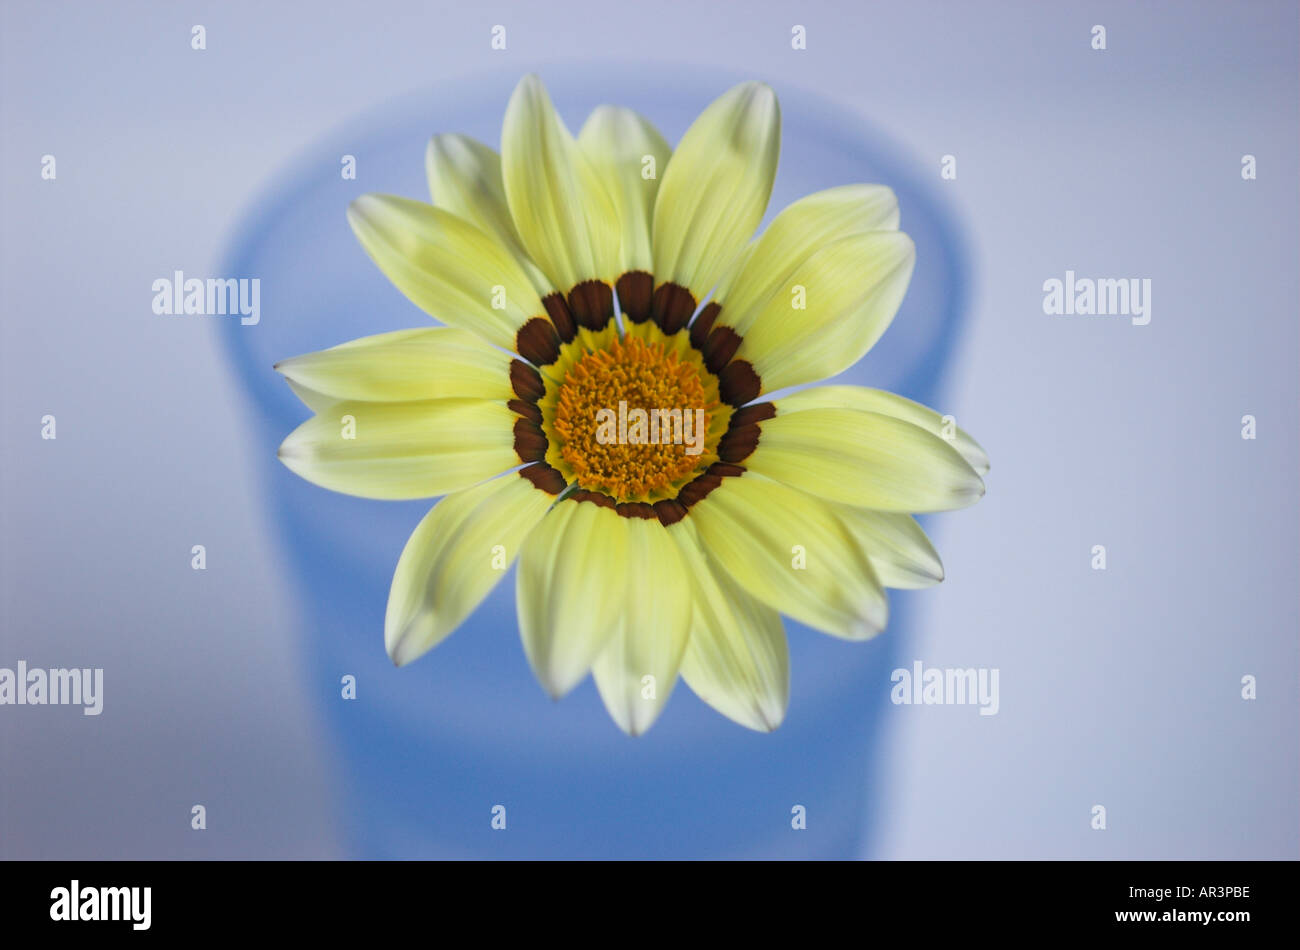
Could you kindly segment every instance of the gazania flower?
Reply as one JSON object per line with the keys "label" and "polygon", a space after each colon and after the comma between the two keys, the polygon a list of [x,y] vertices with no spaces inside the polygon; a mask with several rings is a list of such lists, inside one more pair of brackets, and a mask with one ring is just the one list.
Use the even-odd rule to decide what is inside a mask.
{"label": "gazania flower", "polygon": [[865,640],[887,625],[886,587],[919,588],[942,579],[941,561],[910,513],[958,508],[981,497],[987,459],[977,444],[930,409],[886,392],[843,384],[772,395],[834,375],[854,364],[886,330],[907,288],[915,256],[890,188],[856,183],[812,194],[787,207],[754,239],[769,199],[779,153],[780,119],[775,93],[755,81],[735,87],[707,107],[672,150],[648,120],[624,108],[600,107],[573,138],[536,77],[521,80],[506,109],[500,153],[461,135],[435,135],[426,154],[433,203],[366,194],[349,207],[349,222],[373,261],[412,302],[447,326],[383,332],[276,366],[315,415],[286,438],[279,456],[296,474],[335,491],[384,500],[444,496],[415,529],[397,563],[384,621],[387,653],[402,666],[439,644],[476,608],[517,558],[517,617],[526,655],[544,690],[558,699],[591,672],[606,708],[622,730],[638,735],[653,723],[680,675],[705,702],[744,726],[769,731],[782,722],[788,699],[788,654],[780,614],[837,637]]}

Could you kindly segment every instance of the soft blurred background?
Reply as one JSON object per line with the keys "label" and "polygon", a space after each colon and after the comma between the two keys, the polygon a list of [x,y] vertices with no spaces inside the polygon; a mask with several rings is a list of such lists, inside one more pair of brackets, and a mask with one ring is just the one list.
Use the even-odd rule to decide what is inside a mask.
{"label": "soft blurred background", "polygon": [[[431,856],[1295,857],[1300,849],[1297,419],[1300,14],[1293,3],[731,4],[665,1],[650,8],[591,3],[272,8],[262,4],[4,4],[0,11],[0,665],[104,667],[104,714],[62,707],[0,707],[0,857],[420,857]],[[774,736],[756,736],[712,714],[681,687],[649,735],[628,740],[608,721],[589,682],[557,706],[531,680],[518,645],[509,580],[438,652],[396,672],[382,655],[382,600],[397,552],[425,508],[330,496],[271,464],[275,444],[302,417],[268,369],[277,358],[422,320],[355,247],[341,213],[352,196],[371,189],[423,197],[422,144],[432,131],[468,131],[493,143],[510,86],[532,69],[543,75],[571,127],[606,98],[644,109],[674,141],[696,110],[738,77],[770,81],[784,104],[786,137],[774,204],[857,177],[895,186],[920,258],[898,323],[849,379],[895,389],[954,414],[990,451],[989,493],[974,509],[928,519],[949,575],[940,588],[895,598],[892,628],[870,645],[841,644],[789,625],[794,670],[790,718]],[[150,283],[179,269],[194,277],[262,277],[262,323],[152,314]],[[889,705],[889,670],[912,664],[1000,669],[1001,711]],[[1082,276],[1152,279],[1152,322],[1043,315],[1042,282],[1070,269]],[[489,830],[490,807],[508,806],[509,831]],[[358,675],[358,700],[338,698],[342,674]],[[788,827],[793,804],[808,806],[808,831]],[[358,156],[357,181],[339,179],[343,153]],[[208,830],[190,830],[191,805],[207,806]],[[207,571],[190,570],[191,545],[207,546]],[[44,414],[58,416],[58,440],[39,438]],[[1107,546],[1108,570],[1090,569],[1092,545]],[[956,156],[957,180],[940,180],[941,156]],[[507,50],[489,49],[494,24],[506,26]],[[1258,439],[1239,438],[1244,414],[1258,419]],[[793,25],[807,27],[807,50],[790,49]],[[1107,830],[1089,827],[1094,804],[1107,807]],[[1257,157],[1258,180],[1241,179],[1244,154]],[[1107,50],[1090,48],[1093,25],[1106,26]],[[56,156],[57,179],[40,179],[44,154]],[[193,25],[205,26],[207,50],[190,49]],[[1258,699],[1240,698],[1246,674],[1258,678]]]}

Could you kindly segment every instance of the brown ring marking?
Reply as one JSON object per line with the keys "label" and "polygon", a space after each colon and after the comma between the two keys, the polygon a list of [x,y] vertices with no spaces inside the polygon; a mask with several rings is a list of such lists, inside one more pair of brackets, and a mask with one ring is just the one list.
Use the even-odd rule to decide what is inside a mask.
{"label": "brown ring marking", "polygon": [[511,361],[509,369],[509,376],[512,390],[520,399],[532,402],[539,400],[545,394],[545,387],[540,373],[532,366],[520,360],[516,359]]}
{"label": "brown ring marking", "polygon": [[576,324],[563,294],[557,291],[549,294],[542,298],[542,303],[562,342],[570,342],[576,335]]}
{"label": "brown ring marking", "polygon": [[[602,492],[584,489],[579,489],[569,494],[566,498],[579,502],[589,502],[612,510],[621,517],[649,520],[658,519],[663,526],[673,525],[687,516],[688,507],[704,497],[720,484],[724,477],[738,476],[745,472],[741,466],[715,463],[710,469],[685,486],[677,498],[661,500],[652,504],[644,502],[617,502],[611,497]],[[693,489],[688,497],[687,489]]]}
{"label": "brown ring marking", "polygon": [[552,322],[544,317],[533,317],[526,321],[517,332],[515,349],[518,354],[536,366],[545,366],[554,362],[559,358],[561,341]]}
{"label": "brown ring marking", "polygon": [[739,408],[759,396],[762,387],[761,379],[747,360],[733,360],[718,374],[720,394],[724,401]]}
{"label": "brown ring marking", "polygon": [[665,282],[655,290],[652,300],[652,316],[656,323],[665,334],[670,336],[687,325],[696,308],[696,300],[689,290],[675,283]]}
{"label": "brown ring marking", "polygon": [[745,469],[738,465],[719,462],[711,465],[705,473],[699,476],[682,488],[676,500],[688,508],[699,502],[720,485],[725,477],[737,477],[744,474]]}
{"label": "brown ring marking", "polygon": [[738,463],[743,461],[751,455],[758,446],[760,439],[760,428],[756,423],[737,427],[732,425],[719,442],[717,450],[719,458],[725,463]]}
{"label": "brown ring marking", "polygon": [[568,496],[568,499],[578,502],[590,502],[596,504],[601,507],[606,507],[612,509],[616,509],[616,504],[614,500],[604,493],[585,489],[577,489]]}
{"label": "brown ring marking", "polygon": [[548,446],[548,441],[540,426],[526,418],[521,417],[516,420],[513,428],[515,452],[523,462],[539,462],[544,460]]}
{"label": "brown ring marking", "polygon": [[721,326],[714,329],[710,334],[702,350],[706,366],[710,371],[716,375],[728,364],[742,343],[742,337],[729,327]]}
{"label": "brown ring marking", "polygon": [[603,329],[613,317],[613,291],[607,283],[599,280],[586,280],[578,284],[569,292],[568,299],[569,307],[578,326],[597,331]]}
{"label": "brown ring marking", "polygon": [[552,495],[559,495],[567,486],[561,474],[555,469],[543,462],[538,462],[519,469],[520,476],[528,480],[536,487]]}
{"label": "brown ring marking", "polygon": [[543,420],[542,412],[535,402],[518,399],[512,399],[507,401],[507,407],[520,416],[540,426]]}
{"label": "brown ring marking", "polygon": [[615,510],[620,516],[628,518],[639,518],[645,520],[653,520],[658,517],[655,508],[648,503],[640,502],[629,502],[615,504]]}
{"label": "brown ring marking", "polygon": [[778,414],[775,405],[770,402],[752,404],[736,410],[729,421],[730,428],[750,425],[774,418]]}
{"label": "brown ring marking", "polygon": [[687,513],[686,506],[676,499],[666,499],[654,503],[653,508],[661,523],[665,527],[676,523],[686,517]]}
{"label": "brown ring marking", "polygon": [[691,325],[690,332],[690,341],[697,350],[703,351],[705,343],[722,308],[720,304],[711,301],[701,311],[699,315]]}
{"label": "brown ring marking", "polygon": [[615,285],[619,300],[620,307],[626,316],[634,323],[643,323],[651,318],[651,303],[654,290],[654,280],[651,274],[640,270],[628,272],[619,277]]}
{"label": "brown ring marking", "polygon": [[612,510],[622,517],[652,520],[657,517],[656,509],[652,505],[642,502],[617,502],[610,496],[602,492],[584,489],[578,489],[567,497],[579,502],[590,502]]}

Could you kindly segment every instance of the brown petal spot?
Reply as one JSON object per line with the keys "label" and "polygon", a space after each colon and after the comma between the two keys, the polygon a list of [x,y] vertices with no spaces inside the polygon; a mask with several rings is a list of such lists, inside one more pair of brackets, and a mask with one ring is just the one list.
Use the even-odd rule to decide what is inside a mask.
{"label": "brown petal spot", "polygon": [[509,371],[509,376],[512,389],[515,394],[522,399],[534,402],[544,396],[545,388],[541,375],[535,368],[519,360],[512,360]]}
{"label": "brown petal spot", "polygon": [[659,285],[653,296],[651,309],[653,318],[666,335],[672,335],[685,326],[695,310],[697,303],[690,291],[679,285],[670,282]]}
{"label": "brown petal spot", "polygon": [[721,326],[714,329],[710,334],[702,350],[707,368],[716,375],[720,373],[735,354],[743,339],[730,327]]}
{"label": "brown petal spot", "polygon": [[677,497],[677,501],[689,508],[700,501],[721,484],[721,477],[708,473],[699,476],[682,488]]}
{"label": "brown petal spot", "polygon": [[569,307],[578,325],[596,331],[603,329],[613,317],[613,292],[609,285],[600,280],[588,280],[577,284],[570,292],[568,297]]}
{"label": "brown petal spot", "polygon": [[739,360],[728,363],[719,375],[720,394],[725,401],[734,406],[740,407],[758,397],[761,391],[761,379],[748,361]]}
{"label": "brown petal spot", "polygon": [[656,511],[652,505],[642,502],[628,502],[615,505],[616,512],[622,517],[652,520],[657,517]]}
{"label": "brown petal spot", "polygon": [[778,414],[775,405],[769,402],[763,402],[743,407],[737,410],[730,419],[730,425],[732,429],[742,426],[746,426],[773,418]]}
{"label": "brown petal spot", "polygon": [[542,300],[543,305],[552,322],[561,341],[570,342],[576,335],[576,323],[562,293],[554,292],[545,296]]}
{"label": "brown petal spot", "polygon": [[560,339],[552,322],[544,317],[533,317],[524,323],[516,334],[516,351],[529,362],[537,366],[549,365],[558,359],[560,351]]}
{"label": "brown petal spot", "polygon": [[519,470],[519,474],[540,489],[552,495],[559,495],[567,486],[563,478],[558,471],[543,462],[539,462],[527,466]]}
{"label": "brown petal spot", "polygon": [[708,474],[720,477],[738,477],[744,474],[745,470],[741,465],[729,464],[722,462],[716,462],[711,465],[707,471]]}
{"label": "brown petal spot", "polygon": [[699,315],[691,325],[690,338],[692,345],[698,350],[703,351],[705,343],[722,308],[720,304],[711,301],[701,311]]}
{"label": "brown petal spot", "polygon": [[760,436],[760,429],[757,423],[738,427],[733,424],[720,441],[717,450],[720,459],[727,463],[737,463],[742,461],[754,452],[759,442]]}
{"label": "brown petal spot", "polygon": [[660,521],[665,527],[682,520],[687,514],[686,506],[677,499],[667,499],[656,502],[653,507]]}
{"label": "brown petal spot", "polygon": [[528,462],[538,462],[544,459],[548,444],[546,437],[538,424],[521,417],[516,420],[513,428],[514,438],[514,448],[521,461]]}
{"label": "brown petal spot", "polygon": [[578,502],[589,502],[612,509],[616,508],[614,500],[603,493],[584,489],[579,489],[569,494],[568,498]]}
{"label": "brown petal spot", "polygon": [[652,275],[643,271],[631,271],[618,278],[616,285],[620,307],[629,319],[635,323],[642,323],[651,318],[651,302],[654,289]]}
{"label": "brown petal spot", "polygon": [[534,402],[520,399],[512,399],[507,402],[507,407],[517,414],[527,419],[540,426],[543,420],[543,417],[540,409]]}

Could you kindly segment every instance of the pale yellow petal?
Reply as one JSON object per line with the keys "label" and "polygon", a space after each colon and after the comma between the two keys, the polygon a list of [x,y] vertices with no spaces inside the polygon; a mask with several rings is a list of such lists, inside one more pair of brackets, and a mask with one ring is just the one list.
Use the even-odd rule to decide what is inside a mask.
{"label": "pale yellow petal", "polygon": [[433,135],[426,151],[426,170],[430,191],[434,204],[466,220],[497,238],[518,260],[541,296],[555,289],[528,257],[514,224],[506,199],[500,157],[496,151],[468,136],[452,133]]}
{"label": "pale yellow petal", "polygon": [[761,393],[824,379],[849,367],[865,354],[890,324],[906,291],[914,263],[914,248],[910,238],[898,231],[872,231],[839,239],[811,255],[791,273],[751,321],[733,358],[749,362],[761,379]]}
{"label": "pale yellow petal", "polygon": [[987,453],[965,430],[956,426],[954,417],[945,416],[919,403],[883,390],[851,385],[835,385],[809,388],[775,401],[782,414],[814,408],[846,408],[879,413],[896,417],[912,423],[950,442],[978,474],[983,475],[990,470],[990,462]]}
{"label": "pale yellow petal", "polygon": [[882,585],[888,588],[912,589],[931,586],[942,581],[944,574],[941,560],[925,533],[910,515],[832,503],[833,511],[855,538],[871,562]]}
{"label": "pale yellow petal", "polygon": [[976,502],[985,490],[981,479],[956,450],[944,440],[907,421],[878,413],[846,409],[819,408],[790,413],[781,412],[779,400],[777,417],[762,422],[758,448],[744,460],[745,468],[826,499],[851,505],[898,512],[920,512],[956,509]]}
{"label": "pale yellow petal", "polygon": [[788,647],[779,613],[743,591],[726,573],[716,568],[702,550],[691,518],[680,523],[686,530],[671,532],[682,553],[693,589],[694,609],[690,635],[680,672],[689,687],[706,703],[732,720],[756,731],[773,731],[784,719],[789,697],[789,664]]}
{"label": "pale yellow petal", "polygon": [[620,272],[651,271],[653,264],[650,236],[653,211],[661,174],[667,165],[671,151],[663,137],[648,120],[627,108],[601,105],[591,113],[578,135],[577,143],[599,176],[616,209],[621,235]]}
{"label": "pale yellow petal", "polygon": [[[758,248],[758,238],[747,243],[734,257],[719,279],[718,283],[712,295],[712,301],[722,305],[733,298],[737,280],[741,274],[747,271],[748,265]],[[724,316],[720,319],[714,319],[717,325],[727,325],[729,316]],[[732,311],[730,307],[723,306],[724,315],[729,315]]]}
{"label": "pale yellow petal", "polygon": [[669,162],[655,203],[652,238],[655,282],[672,282],[689,289],[699,304],[753,234],[765,212],[770,196],[780,150],[780,112],[775,93],[765,84],[750,81],[734,87],[709,105],[684,134]]}
{"label": "pale yellow petal", "polygon": [[502,172],[506,197],[518,234],[530,256],[557,288],[566,293],[582,281],[599,280],[611,284],[618,275],[619,225],[614,206],[599,177],[556,112],[541,81],[531,74],[519,81],[507,107],[502,132]]}
{"label": "pale yellow petal", "polygon": [[433,203],[494,235],[507,247],[522,249],[506,200],[499,154],[488,146],[468,136],[452,133],[445,133],[432,136],[426,151],[426,173]]}
{"label": "pale yellow petal", "polygon": [[651,726],[663,708],[675,684],[690,629],[692,609],[692,587],[676,545],[658,519],[620,518],[627,542],[627,567],[621,576],[606,572],[607,583],[623,589],[623,605],[616,629],[592,665],[593,676],[607,711],[621,729],[631,735],[641,735]]}
{"label": "pale yellow petal", "polygon": [[537,293],[515,256],[494,236],[450,212],[417,201],[386,195],[364,195],[349,206],[348,219],[363,247],[388,278],[416,305],[441,322],[477,333],[496,346],[514,349],[517,330],[528,320],[545,314]]}
{"label": "pale yellow petal", "polygon": [[623,518],[612,510],[593,503],[561,500],[526,538],[517,573],[517,610],[521,637],[526,655],[539,682],[553,698],[560,698],[581,681],[618,626],[623,609],[624,580],[628,563],[628,539]]}
{"label": "pale yellow petal", "polygon": [[509,379],[510,354],[486,344],[476,333],[449,327],[402,330],[366,337],[317,352],[284,360],[273,367],[294,384],[335,402],[345,400],[399,402],[455,397],[507,400],[514,396]]}
{"label": "pale yellow petal", "polygon": [[299,399],[315,413],[320,413],[332,407],[338,400],[333,397],[298,383],[291,379],[286,379],[289,388]]}
{"label": "pale yellow petal", "polygon": [[735,273],[724,279],[727,289],[725,296],[720,292],[713,297],[724,306],[717,323],[733,327],[743,336],[761,309],[777,291],[784,289],[798,269],[819,250],[844,237],[879,230],[897,230],[899,219],[897,199],[892,189],[882,185],[855,184],[831,188],[808,195],[783,209],[765,230],[750,253],[740,261]]}
{"label": "pale yellow petal", "polygon": [[545,514],[555,498],[516,474],[512,473],[445,497],[426,515],[409,538],[395,570],[388,601],[385,624],[385,646],[395,664],[405,665],[429,651],[460,625],[496,585],[514,561],[526,536]]}
{"label": "pale yellow petal", "polygon": [[408,403],[340,402],[299,426],[283,442],[278,453],[282,462],[299,476],[323,487],[348,494],[381,499],[408,499],[430,497],[469,487],[521,463],[514,449],[514,415],[503,403],[469,399],[440,399]]}
{"label": "pale yellow petal", "polygon": [[870,563],[853,537],[824,502],[792,488],[748,472],[744,476],[723,478],[720,485],[689,509],[705,549],[739,586],[758,600],[811,627],[845,639],[866,639],[882,630],[887,620],[887,601]]}

